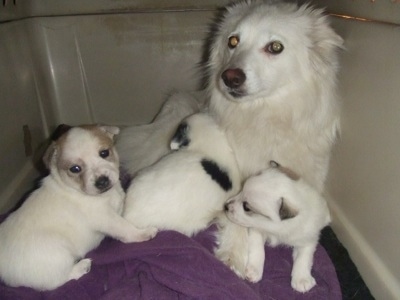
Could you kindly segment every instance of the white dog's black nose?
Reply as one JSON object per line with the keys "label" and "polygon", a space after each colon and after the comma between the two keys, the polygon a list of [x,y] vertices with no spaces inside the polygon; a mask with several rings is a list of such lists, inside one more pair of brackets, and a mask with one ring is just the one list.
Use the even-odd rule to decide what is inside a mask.
{"label": "white dog's black nose", "polygon": [[235,89],[239,88],[244,83],[246,79],[246,75],[245,74],[241,69],[237,68],[235,69],[228,69],[223,72],[221,76],[226,86],[230,88]]}
{"label": "white dog's black nose", "polygon": [[103,175],[98,178],[97,179],[95,182],[95,187],[101,191],[104,191],[110,188],[111,181],[110,180],[108,177]]}

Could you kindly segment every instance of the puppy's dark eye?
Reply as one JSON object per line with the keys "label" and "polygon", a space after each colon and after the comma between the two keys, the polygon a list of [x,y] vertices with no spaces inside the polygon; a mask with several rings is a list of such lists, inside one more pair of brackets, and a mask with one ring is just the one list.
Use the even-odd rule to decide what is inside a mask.
{"label": "puppy's dark eye", "polygon": [[230,36],[228,40],[228,47],[231,49],[235,48],[239,43],[240,41],[239,37],[235,35],[231,36]]}
{"label": "puppy's dark eye", "polygon": [[76,173],[80,173],[82,169],[81,168],[79,165],[75,165],[71,167],[70,167],[69,171],[76,174]]}
{"label": "puppy's dark eye", "polygon": [[99,156],[103,158],[107,158],[110,154],[109,150],[107,148],[106,150],[102,150],[99,152]]}
{"label": "puppy's dark eye", "polygon": [[278,41],[274,41],[270,43],[265,47],[265,51],[266,51],[272,54],[277,55],[275,54],[280,54],[284,49],[284,47],[282,43]]}
{"label": "puppy's dark eye", "polygon": [[251,210],[247,201],[244,201],[243,203],[243,207],[244,211],[248,212],[252,211]]}

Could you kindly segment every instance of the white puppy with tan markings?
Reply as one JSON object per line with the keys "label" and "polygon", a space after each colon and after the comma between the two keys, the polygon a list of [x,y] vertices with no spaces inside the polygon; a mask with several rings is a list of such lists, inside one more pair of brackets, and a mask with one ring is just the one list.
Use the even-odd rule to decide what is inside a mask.
{"label": "white puppy with tan markings", "polygon": [[170,145],[171,149],[178,150],[164,157],[153,165],[140,171],[127,191],[126,205],[123,216],[138,227],[153,226],[163,230],[175,230],[190,236],[210,225],[211,222],[223,212],[223,207],[226,200],[237,193],[240,188],[240,180],[235,158],[224,133],[209,115],[201,113],[193,115],[185,119],[178,127]]}
{"label": "white puppy with tan markings", "polygon": [[245,273],[246,279],[253,282],[259,281],[262,277],[265,257],[264,248],[265,242],[273,246],[280,244],[288,245],[293,247],[293,262],[291,286],[299,292],[308,292],[316,283],[311,274],[314,253],[318,242],[321,229],[330,223],[330,215],[326,202],[320,194],[292,171],[274,164],[278,167],[267,169],[259,175],[251,177],[245,182],[243,189],[238,195],[227,201],[225,208],[227,217],[233,222],[245,227],[249,228],[249,251]]}
{"label": "white puppy with tan markings", "polygon": [[119,181],[119,159],[113,145],[113,138],[120,130],[116,127],[89,125],[72,128],[51,144],[43,158],[51,173],[42,180],[41,187],[32,193],[20,208],[9,216],[0,226],[0,277],[9,286],[25,286],[40,290],[51,290],[72,279],[78,279],[90,270],[91,260],[84,257],[86,253],[99,245],[103,238],[107,235],[127,243],[144,241],[153,238],[157,231],[153,228],[138,229],[121,217],[125,196]]}

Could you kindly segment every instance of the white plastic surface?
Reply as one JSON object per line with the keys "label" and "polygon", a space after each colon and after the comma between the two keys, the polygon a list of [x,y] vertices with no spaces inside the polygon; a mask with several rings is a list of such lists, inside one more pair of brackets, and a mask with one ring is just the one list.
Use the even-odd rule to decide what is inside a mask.
{"label": "white plastic surface", "polygon": [[[121,125],[145,123],[150,121],[169,92],[173,90],[191,90],[197,88],[196,65],[201,59],[203,42],[215,6],[224,4],[228,1],[172,1],[96,0],[84,1],[44,0],[18,1],[15,7],[12,0],[0,9],[0,20],[15,20],[0,24],[0,123],[1,133],[0,154],[0,212],[10,208],[30,186],[34,174],[33,155],[25,156],[23,125],[30,129],[32,149],[37,149],[58,123],[75,124],[96,122]],[[366,22],[359,19],[334,18],[333,25],[344,38],[347,49],[342,55],[342,70],[340,76],[340,93],[343,99],[343,115],[342,136],[333,156],[328,189],[334,218],[333,227],[347,248],[375,297],[379,299],[396,299],[400,293],[400,262],[398,258],[400,222],[400,151],[400,26],[400,1],[339,0],[335,1],[318,0],[318,5],[327,6],[329,12],[380,21]]]}

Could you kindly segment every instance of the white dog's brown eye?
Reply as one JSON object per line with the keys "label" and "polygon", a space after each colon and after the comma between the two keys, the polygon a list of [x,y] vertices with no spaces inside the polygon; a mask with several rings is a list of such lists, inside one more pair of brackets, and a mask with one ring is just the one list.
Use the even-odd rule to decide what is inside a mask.
{"label": "white dog's brown eye", "polygon": [[239,43],[240,42],[239,37],[234,35],[234,36],[229,37],[228,43],[228,47],[231,49],[235,48]]}
{"label": "white dog's brown eye", "polygon": [[243,203],[243,207],[244,211],[248,212],[252,211],[251,210],[247,201],[244,201]]}
{"label": "white dog's brown eye", "polygon": [[273,41],[266,46],[265,50],[272,54],[277,54],[281,53],[284,49],[284,47],[282,43],[278,41]]}
{"label": "white dog's brown eye", "polygon": [[106,150],[102,150],[99,152],[99,156],[103,158],[107,158],[109,155],[110,154],[108,149],[104,149]]}
{"label": "white dog's brown eye", "polygon": [[79,165],[75,165],[71,167],[70,167],[69,171],[76,174],[76,173],[80,173],[82,169],[81,168]]}

